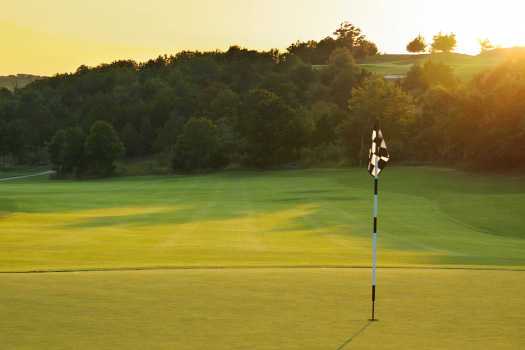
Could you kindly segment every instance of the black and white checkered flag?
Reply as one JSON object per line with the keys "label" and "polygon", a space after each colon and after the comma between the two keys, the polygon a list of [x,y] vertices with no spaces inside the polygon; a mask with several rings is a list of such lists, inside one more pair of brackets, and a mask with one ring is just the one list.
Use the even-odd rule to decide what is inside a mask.
{"label": "black and white checkered flag", "polygon": [[368,172],[374,177],[378,176],[379,174],[386,165],[390,158],[388,153],[386,144],[381,131],[378,127],[374,127],[372,134],[372,143],[371,147],[369,151],[369,157]]}

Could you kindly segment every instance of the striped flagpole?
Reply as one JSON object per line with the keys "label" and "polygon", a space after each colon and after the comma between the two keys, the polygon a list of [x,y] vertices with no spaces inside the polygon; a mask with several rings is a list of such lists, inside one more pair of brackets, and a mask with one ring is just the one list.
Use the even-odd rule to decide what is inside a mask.
{"label": "striped flagpole", "polygon": [[372,316],[371,321],[375,321],[375,300],[376,278],[376,261],[377,239],[377,223],[378,201],[378,162],[379,158],[377,156],[374,169],[375,173],[374,180],[374,208],[373,231],[373,259],[372,282]]}
{"label": "striped flagpole", "polygon": [[372,277],[372,317],[369,321],[375,321],[375,302],[376,280],[376,263],[377,241],[377,226],[378,204],[378,176],[381,171],[386,165],[390,158],[381,130],[375,125],[372,133],[372,144],[370,150],[368,169],[368,171],[374,179],[374,208],[373,231],[373,254]]}

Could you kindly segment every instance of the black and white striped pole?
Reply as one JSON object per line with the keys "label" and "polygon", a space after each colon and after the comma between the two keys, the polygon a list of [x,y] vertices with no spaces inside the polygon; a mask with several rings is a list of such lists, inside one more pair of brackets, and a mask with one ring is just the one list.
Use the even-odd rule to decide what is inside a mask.
{"label": "black and white striped pole", "polygon": [[376,279],[376,264],[377,242],[377,224],[378,202],[378,158],[376,157],[375,167],[374,186],[374,207],[373,230],[373,256],[372,279],[372,314],[371,321],[375,321],[375,301]]}
{"label": "black and white striped pole", "polygon": [[375,314],[376,275],[377,238],[377,227],[378,205],[378,176],[381,171],[386,165],[390,157],[387,150],[385,141],[384,141],[382,133],[377,126],[375,126],[372,133],[372,144],[370,150],[368,169],[369,174],[374,177],[374,207],[373,230],[373,253],[372,276],[372,316],[370,321],[376,321]]}

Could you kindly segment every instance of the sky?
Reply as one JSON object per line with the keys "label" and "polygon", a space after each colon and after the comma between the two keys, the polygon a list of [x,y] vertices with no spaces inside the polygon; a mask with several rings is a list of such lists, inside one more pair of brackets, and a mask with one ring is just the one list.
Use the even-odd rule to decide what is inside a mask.
{"label": "sky", "polygon": [[277,48],[283,51],[295,41],[319,40],[331,34],[342,21],[347,21],[361,28],[367,39],[376,43],[381,53],[405,53],[406,44],[420,33],[430,42],[437,32],[455,33],[458,41],[456,52],[474,54],[479,52],[478,38],[488,38],[494,44],[504,47],[525,46],[525,29],[522,19],[525,9],[525,1],[519,0],[438,0],[254,0],[22,0],[2,0],[0,15],[0,75],[23,73],[45,75],[75,71],[82,63],[91,66],[129,58],[142,61],[164,54],[170,55],[184,49],[197,50],[227,50],[231,44],[261,50]]}

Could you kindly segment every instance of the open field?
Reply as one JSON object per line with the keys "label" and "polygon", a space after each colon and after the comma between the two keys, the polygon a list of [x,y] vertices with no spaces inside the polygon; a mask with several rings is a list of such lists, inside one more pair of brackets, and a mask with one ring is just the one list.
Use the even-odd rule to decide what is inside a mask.
{"label": "open field", "polygon": [[511,59],[515,56],[523,57],[524,53],[520,50],[502,49],[501,52],[490,52],[483,55],[474,56],[453,53],[449,54],[442,53],[438,54],[410,55],[381,55],[368,58],[359,62],[361,67],[380,75],[398,74],[402,75],[407,73],[414,64],[423,64],[427,61],[440,62],[452,67],[456,76],[464,81],[468,81],[477,74],[483,71],[493,68],[509,59]]}
{"label": "open field", "polygon": [[5,88],[12,91],[16,89],[20,89],[24,87],[34,81],[40,79],[45,78],[43,77],[27,74],[17,74],[19,75],[0,76],[0,88]]}
{"label": "open field", "polygon": [[[43,178],[30,178],[0,183],[0,311],[0,345],[5,349],[271,349],[518,349],[525,344],[525,299],[521,290],[525,282],[525,183],[523,177],[471,175],[449,169],[402,167],[391,167],[381,176],[380,185],[377,324],[366,322],[370,312],[370,269],[333,267],[369,266],[371,259],[372,178],[362,169],[338,170],[299,170],[268,172],[226,172],[208,175],[134,177],[87,181],[53,181]],[[72,272],[7,273],[56,270]],[[118,271],[78,271],[106,269]]]}

